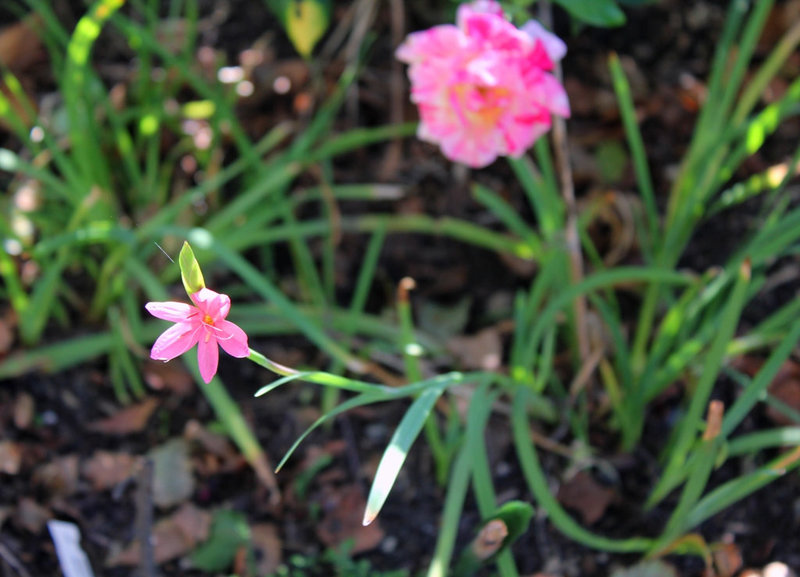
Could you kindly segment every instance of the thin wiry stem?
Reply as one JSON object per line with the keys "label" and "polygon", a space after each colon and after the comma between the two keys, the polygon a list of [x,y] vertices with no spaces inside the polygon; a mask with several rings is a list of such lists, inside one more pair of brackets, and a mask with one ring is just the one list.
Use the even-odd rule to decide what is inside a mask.
{"label": "thin wiry stem", "polygon": [[[577,224],[578,220],[578,213],[575,197],[574,184],[569,156],[566,125],[565,119],[554,114],[552,135],[554,147],[554,155],[560,182],[562,195],[567,211],[567,216],[565,226],[565,238],[569,259],[571,280],[574,285],[580,283],[584,276],[584,266]],[[585,295],[581,294],[574,301],[573,308],[579,357],[580,363],[586,362],[590,354],[589,336],[590,332],[587,323],[587,303]],[[545,26],[552,29],[552,9],[550,2],[544,1],[540,4],[540,19]],[[560,62],[556,62],[554,72],[559,82],[563,84],[563,75]]]}

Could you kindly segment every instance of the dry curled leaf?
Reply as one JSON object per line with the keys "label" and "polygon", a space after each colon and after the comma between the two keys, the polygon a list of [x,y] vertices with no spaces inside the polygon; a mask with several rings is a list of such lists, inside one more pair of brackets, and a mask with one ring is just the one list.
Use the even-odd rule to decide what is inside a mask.
{"label": "dry curled leaf", "polygon": [[67,455],[57,458],[36,468],[33,474],[32,478],[34,485],[44,488],[50,494],[71,495],[77,490],[79,473],[79,459],[77,455]]}
{"label": "dry curled leaf", "polygon": [[0,472],[9,475],[15,475],[19,473],[21,468],[23,450],[19,443],[12,441],[0,441]]}
{"label": "dry curled leaf", "polygon": [[157,391],[163,390],[171,392],[179,396],[187,396],[196,390],[191,374],[185,368],[182,363],[167,363],[152,361],[148,361],[144,364],[143,373],[144,379],[150,388]]}
{"label": "dry curled leaf", "polygon": [[14,343],[14,335],[18,322],[17,317],[13,310],[9,310],[0,317],[0,356],[10,351],[12,346]]}
{"label": "dry curled leaf", "polygon": [[326,546],[336,547],[348,540],[353,539],[353,548],[350,553],[356,554],[367,551],[377,547],[385,535],[378,522],[374,522],[367,526],[362,526],[362,520],[366,503],[362,490],[358,485],[349,485],[335,489],[323,488],[322,496],[323,520],[316,526],[317,536]]}
{"label": "dry curled leaf", "polygon": [[251,526],[250,530],[251,536],[251,542],[253,547],[257,553],[257,575],[272,575],[278,568],[282,561],[282,543],[276,525],[264,523],[260,523]]}
{"label": "dry curled leaf", "polygon": [[743,562],[741,551],[737,545],[733,543],[714,544],[712,554],[717,577],[732,577],[742,568]]}
{"label": "dry curled leaf", "polygon": [[[153,558],[157,565],[180,557],[191,551],[201,542],[205,541],[208,537],[211,524],[211,515],[189,503],[183,505],[170,516],[157,522],[152,530]],[[141,549],[139,541],[134,541],[121,551],[111,556],[105,563],[109,567],[137,565],[141,559]]]}
{"label": "dry curled leaf", "polygon": [[[790,359],[783,363],[768,388],[768,393],[796,411],[800,411],[800,364]],[[743,356],[735,359],[732,366],[751,377],[755,376],[764,364],[764,360],[754,356]],[[794,422],[785,415],[769,405],[766,409],[767,416],[779,425],[790,425]]]}
{"label": "dry curled leaf", "polygon": [[20,392],[15,399],[13,413],[13,418],[14,426],[21,430],[25,430],[29,428],[33,422],[35,411],[35,402],[32,395],[26,392]]}
{"label": "dry curled leaf", "polygon": [[582,518],[584,523],[590,525],[599,520],[604,514],[606,509],[613,499],[614,494],[611,488],[605,487],[596,482],[588,472],[580,471],[569,480],[560,486],[557,496],[558,500],[565,506],[575,510]]}
{"label": "dry curled leaf", "polygon": [[82,474],[91,484],[94,490],[104,490],[109,489],[130,478],[138,467],[141,458],[127,453],[115,453],[101,450],[95,452],[82,466]]}
{"label": "dry curled leaf", "polygon": [[16,73],[26,70],[32,65],[46,56],[37,27],[41,26],[41,20],[37,15],[0,29],[0,65]]}
{"label": "dry curled leaf", "polygon": [[33,499],[28,497],[24,497],[19,500],[16,511],[14,513],[14,521],[16,525],[34,534],[38,534],[43,530],[45,525],[53,516],[51,511],[38,503]]}
{"label": "dry curled leaf", "polygon": [[95,432],[112,435],[123,435],[140,432],[145,428],[151,416],[159,403],[157,399],[153,397],[149,397],[141,402],[122,409],[110,417],[89,423],[87,429]]}
{"label": "dry curled leaf", "polygon": [[502,360],[502,341],[496,327],[490,327],[470,336],[457,336],[450,339],[447,344],[448,350],[459,358],[464,368],[479,370],[495,370],[499,368]]}

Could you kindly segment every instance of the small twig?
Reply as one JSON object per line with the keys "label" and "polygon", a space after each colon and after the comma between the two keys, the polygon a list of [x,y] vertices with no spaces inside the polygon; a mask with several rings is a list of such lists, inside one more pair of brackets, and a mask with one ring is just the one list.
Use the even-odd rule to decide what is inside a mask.
{"label": "small twig", "polygon": [[[390,123],[397,125],[402,124],[404,119],[404,112],[405,90],[403,78],[403,64],[393,57],[389,82],[390,94]],[[389,0],[390,11],[392,47],[398,47],[405,35],[405,21],[404,2],[400,0]],[[402,156],[402,139],[396,138],[389,143],[384,156],[379,173],[385,179],[393,178]]]}
{"label": "small twig", "polygon": [[[359,53],[363,44],[364,40],[375,18],[377,12],[376,8],[377,2],[374,0],[359,0],[356,4],[355,15],[351,33],[345,48],[345,56],[348,63],[357,66],[360,57]],[[353,124],[357,124],[358,118],[358,87],[357,83],[353,83],[348,89],[347,106],[348,115]]]}
{"label": "small twig", "polygon": [[153,461],[148,458],[143,461],[142,466],[137,476],[137,485],[135,502],[136,506],[136,532],[140,547],[139,577],[155,577],[157,573],[154,558],[153,544],[151,539],[153,524]]}
{"label": "small twig", "polygon": [[0,556],[11,568],[14,571],[21,577],[32,577],[25,568],[23,564],[5,543],[0,542]]}
{"label": "small twig", "polygon": [[[578,214],[568,148],[566,122],[564,118],[554,115],[553,122],[553,131],[554,155],[561,185],[561,190],[567,211],[565,238],[570,264],[570,275],[573,284],[577,284],[583,280],[584,274],[584,265],[577,225],[578,219]],[[587,322],[587,303],[584,295],[579,295],[573,303],[579,358],[581,365],[588,361],[590,353]],[[550,2],[544,0],[540,5],[540,19],[545,27],[552,28],[552,8]],[[556,62],[554,72],[557,79],[563,84],[563,74],[560,62]]]}

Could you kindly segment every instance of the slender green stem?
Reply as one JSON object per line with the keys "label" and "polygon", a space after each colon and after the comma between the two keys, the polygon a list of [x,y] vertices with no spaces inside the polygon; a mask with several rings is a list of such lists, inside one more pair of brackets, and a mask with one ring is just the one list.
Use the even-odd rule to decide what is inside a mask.
{"label": "slender green stem", "polygon": [[527,389],[519,389],[514,398],[512,405],[512,430],[515,448],[527,483],[537,502],[548,514],[553,524],[568,537],[586,546],[611,552],[640,553],[649,550],[652,546],[652,540],[643,538],[611,539],[597,535],[580,526],[563,508],[552,493],[539,461],[536,449],[531,439],[527,413]]}

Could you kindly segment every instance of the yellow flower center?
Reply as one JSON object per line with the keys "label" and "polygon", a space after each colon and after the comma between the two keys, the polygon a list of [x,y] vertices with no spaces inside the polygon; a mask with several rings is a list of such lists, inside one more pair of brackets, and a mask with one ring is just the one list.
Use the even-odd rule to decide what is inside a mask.
{"label": "yellow flower center", "polygon": [[461,84],[456,87],[456,97],[460,105],[460,111],[470,124],[486,127],[495,126],[507,107],[507,103],[510,92],[506,87],[490,87],[466,84]]}

